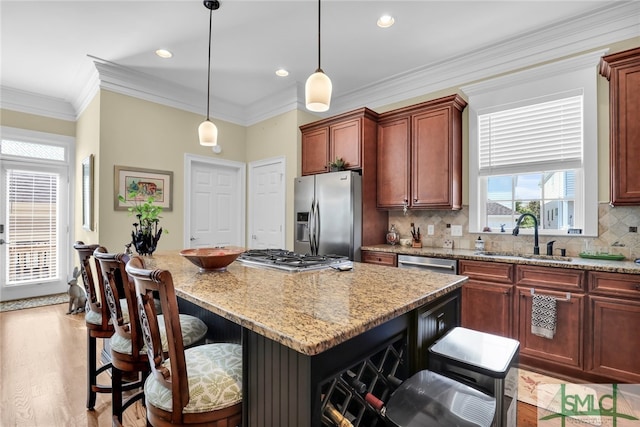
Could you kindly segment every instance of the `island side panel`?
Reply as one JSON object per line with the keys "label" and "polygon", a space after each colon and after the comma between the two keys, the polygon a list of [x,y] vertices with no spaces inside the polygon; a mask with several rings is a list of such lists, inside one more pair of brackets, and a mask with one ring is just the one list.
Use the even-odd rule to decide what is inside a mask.
{"label": "island side panel", "polygon": [[[318,355],[310,356],[302,354],[272,340],[247,329],[243,329],[243,355],[245,359],[243,378],[243,425],[253,427],[321,427],[321,385],[335,376],[373,354],[400,336],[408,343],[408,329],[412,315],[408,313],[383,324]],[[409,364],[404,364],[404,370]],[[408,350],[405,355],[411,354]]]}
{"label": "island side panel", "polygon": [[243,329],[243,355],[244,359],[243,376],[243,426],[250,426],[261,427],[278,426],[285,427],[289,426],[310,427],[311,423],[311,357],[300,353],[247,329]]}

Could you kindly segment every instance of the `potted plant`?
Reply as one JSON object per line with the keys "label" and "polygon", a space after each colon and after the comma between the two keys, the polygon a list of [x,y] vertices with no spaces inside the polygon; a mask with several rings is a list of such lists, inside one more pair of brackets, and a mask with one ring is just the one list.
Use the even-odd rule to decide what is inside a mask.
{"label": "potted plant", "polygon": [[329,164],[330,170],[331,172],[345,170],[346,164],[346,162],[341,158],[339,157],[335,157],[337,158]]}
{"label": "potted plant", "polygon": [[[132,243],[139,255],[152,255],[157,247],[157,243],[162,234],[163,230],[158,224],[161,217],[162,207],[154,204],[155,200],[153,196],[145,197],[140,193],[133,191],[128,194],[128,200],[134,200],[134,205],[128,208],[129,214],[137,216],[138,222],[133,223],[134,229],[131,233],[132,239]],[[122,202],[128,201],[122,195],[118,195],[118,199]]]}

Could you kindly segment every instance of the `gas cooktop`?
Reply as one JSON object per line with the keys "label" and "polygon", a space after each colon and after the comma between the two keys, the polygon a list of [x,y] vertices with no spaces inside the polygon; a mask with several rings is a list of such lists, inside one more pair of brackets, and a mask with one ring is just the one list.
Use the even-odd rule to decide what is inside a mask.
{"label": "gas cooktop", "polygon": [[338,269],[343,271],[351,269],[353,265],[351,261],[346,256],[336,255],[305,255],[281,249],[256,249],[246,251],[239,256],[237,261],[250,266],[263,267],[295,272],[318,270],[330,268]]}

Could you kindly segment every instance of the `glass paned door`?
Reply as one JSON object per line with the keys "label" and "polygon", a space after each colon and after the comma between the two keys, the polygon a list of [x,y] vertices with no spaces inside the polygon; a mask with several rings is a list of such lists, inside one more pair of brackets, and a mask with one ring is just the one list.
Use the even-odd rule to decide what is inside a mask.
{"label": "glass paned door", "polygon": [[2,278],[1,299],[8,300],[66,292],[65,251],[59,250],[66,236],[68,203],[67,167],[45,166],[38,164],[5,161],[2,166],[2,189],[3,211],[0,217],[5,230],[0,236],[3,243],[0,247],[1,264],[0,273]]}

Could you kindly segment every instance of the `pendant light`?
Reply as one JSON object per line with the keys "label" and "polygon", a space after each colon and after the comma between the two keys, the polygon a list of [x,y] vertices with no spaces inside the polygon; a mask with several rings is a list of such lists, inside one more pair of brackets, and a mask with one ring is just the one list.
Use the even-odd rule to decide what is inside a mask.
{"label": "pendant light", "polygon": [[321,68],[321,0],[318,0],[318,67],[315,73],[314,73],[307,79],[305,87],[305,94],[306,108],[311,111],[318,112],[323,112],[328,110],[330,106],[332,87],[331,81]]}
{"label": "pendant light", "polygon": [[211,75],[211,57],[212,23],[212,16],[213,10],[217,10],[220,6],[219,0],[204,0],[203,3],[206,8],[210,10],[209,35],[208,64],[208,74],[207,97],[207,118],[199,125],[198,130],[200,145],[205,146],[217,146],[217,141],[218,131],[217,127],[210,119],[210,97]]}

